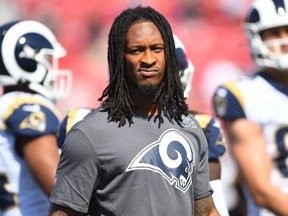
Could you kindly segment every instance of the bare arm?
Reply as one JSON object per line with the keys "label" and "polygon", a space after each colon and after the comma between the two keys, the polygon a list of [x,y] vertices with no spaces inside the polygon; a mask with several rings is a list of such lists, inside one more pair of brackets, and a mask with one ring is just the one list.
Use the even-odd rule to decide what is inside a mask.
{"label": "bare arm", "polygon": [[40,185],[44,192],[49,196],[51,192],[54,179],[59,159],[59,153],[58,149],[55,135],[47,135],[34,139],[25,144],[23,151],[24,157],[26,161],[37,181]]}
{"label": "bare arm", "polygon": [[214,192],[212,196],[214,203],[215,206],[221,216],[228,216],[229,214],[228,209],[224,195],[224,193],[221,180],[221,164],[219,160],[212,160],[214,161],[209,161],[209,176],[210,184],[214,191]]}
{"label": "bare arm", "polygon": [[221,165],[219,160],[215,161],[209,161],[209,179],[210,181],[218,179],[220,179],[221,175]]}
{"label": "bare arm", "polygon": [[245,119],[240,119],[233,122],[226,122],[225,126],[231,146],[232,153],[239,167],[240,172],[244,179],[256,203],[268,209],[278,215],[287,215],[288,209],[288,195],[283,194],[279,189],[273,186],[270,181],[271,164],[271,160],[265,148],[266,145],[265,140],[260,127],[254,123]]}
{"label": "bare arm", "polygon": [[50,216],[84,216],[85,214],[72,210],[72,209],[61,206],[59,205],[53,204],[51,205]]}
{"label": "bare arm", "polygon": [[204,199],[195,200],[195,216],[218,216],[220,215],[214,205],[213,201],[212,196],[208,196],[210,197],[202,198]]}

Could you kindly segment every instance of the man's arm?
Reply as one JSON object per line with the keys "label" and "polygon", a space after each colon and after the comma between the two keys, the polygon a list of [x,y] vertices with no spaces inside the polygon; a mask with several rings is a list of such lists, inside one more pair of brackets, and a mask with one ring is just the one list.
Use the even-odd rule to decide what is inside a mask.
{"label": "man's arm", "polygon": [[52,203],[51,206],[50,212],[50,216],[83,216],[86,214],[81,213],[71,209],[72,208],[69,208],[58,205]]}
{"label": "man's arm", "polygon": [[212,196],[214,203],[214,204],[218,211],[221,216],[229,216],[229,213],[224,194],[221,178],[221,164],[219,160],[211,160],[213,161],[209,161],[209,176],[210,184],[212,188],[214,191],[212,195]]}
{"label": "man's arm", "polygon": [[56,171],[59,160],[59,150],[57,144],[56,135],[47,135],[36,138],[26,142],[23,148],[23,155],[28,165],[36,179],[39,184],[48,197],[51,192],[53,183],[55,176]]}
{"label": "man's arm", "polygon": [[224,195],[221,179],[221,168],[220,157],[226,152],[224,137],[220,128],[220,124],[214,120],[211,116],[204,114],[197,114],[196,117],[200,124],[204,132],[207,139],[208,144],[209,158],[209,176],[210,184],[214,191],[212,196],[214,204],[218,211],[221,216],[229,216],[228,208],[226,202]]}
{"label": "man's arm", "polygon": [[239,167],[240,173],[247,185],[254,199],[257,204],[266,208],[278,215],[287,215],[288,209],[288,196],[281,192],[278,188],[273,186],[270,181],[271,161],[266,149],[266,142],[262,132],[261,127],[246,119],[240,119],[233,121],[225,122],[224,126],[225,126],[231,146],[232,153]]}
{"label": "man's arm", "polygon": [[221,164],[219,160],[212,160],[214,161],[209,161],[209,180],[211,181],[215,180],[219,180],[221,177]]}
{"label": "man's arm", "polygon": [[204,199],[195,200],[195,216],[220,216],[220,215],[214,205],[213,201],[212,196],[208,196],[210,197],[202,198]]}

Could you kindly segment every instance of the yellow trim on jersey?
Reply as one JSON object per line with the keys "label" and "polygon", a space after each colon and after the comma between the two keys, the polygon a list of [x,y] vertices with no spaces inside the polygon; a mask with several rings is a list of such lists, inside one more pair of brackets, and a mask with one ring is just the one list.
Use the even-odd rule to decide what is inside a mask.
{"label": "yellow trim on jersey", "polygon": [[238,101],[240,104],[243,110],[244,110],[245,105],[244,100],[244,99],[239,88],[237,87],[236,82],[228,82],[222,85],[227,88],[238,100]]}
{"label": "yellow trim on jersey", "polygon": [[[59,118],[61,117],[61,113],[55,108],[57,107],[53,107],[48,104],[44,101],[35,98],[30,96],[31,97],[24,96],[26,97],[22,97],[16,98],[16,99],[7,109],[4,113],[3,116],[3,122],[6,122],[6,121],[14,112],[17,109],[24,104],[38,104],[47,108],[50,110]],[[5,123],[3,123],[3,129],[6,130],[7,126]]]}
{"label": "yellow trim on jersey", "polygon": [[0,177],[2,180],[2,181],[4,180],[2,187],[3,185],[2,191],[3,189],[5,194],[6,193],[13,197],[13,199],[14,203],[6,207],[1,209],[0,207],[0,211],[8,211],[8,210],[19,206],[19,196],[18,198],[17,194],[11,193],[9,193],[10,190],[8,189],[10,182],[10,181],[6,173],[0,173]]}
{"label": "yellow trim on jersey", "polygon": [[196,119],[199,123],[202,129],[206,128],[210,121],[211,121],[212,117],[210,115],[204,114],[196,114],[195,117]]}
{"label": "yellow trim on jersey", "polygon": [[75,108],[70,111],[69,112],[67,115],[67,121],[66,130],[66,134],[68,133],[74,124],[77,112],[79,109],[77,108]]}

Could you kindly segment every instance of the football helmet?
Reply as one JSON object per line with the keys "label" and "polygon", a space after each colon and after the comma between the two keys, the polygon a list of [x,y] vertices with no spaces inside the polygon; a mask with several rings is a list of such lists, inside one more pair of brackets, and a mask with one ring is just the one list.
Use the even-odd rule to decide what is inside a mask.
{"label": "football helmet", "polygon": [[66,51],[60,44],[51,30],[41,23],[33,20],[22,20],[13,22],[0,26],[0,85],[4,86],[14,86],[20,84],[27,85],[29,89],[34,91],[54,101],[67,97],[69,93],[72,83],[72,74],[70,70],[58,70],[58,59],[66,55]]}
{"label": "football helmet", "polygon": [[[252,55],[255,60],[256,64],[262,67],[266,67],[275,68],[281,71],[288,71],[288,53],[281,52],[281,46],[288,45],[288,39],[276,39],[264,41],[261,39],[260,34],[261,31],[277,27],[284,26],[288,26],[288,0],[281,0],[277,1],[269,0],[255,0],[252,4],[246,17],[243,27],[246,35],[249,41]],[[271,52],[268,47],[274,47],[275,52]]]}
{"label": "football helmet", "polygon": [[174,33],[173,36],[175,44],[176,51],[178,64],[179,66],[179,71],[180,81],[181,81],[184,93],[184,97],[186,98],[189,96],[192,86],[192,80],[194,71],[194,67],[190,59],[189,60],[186,54],[186,50],[182,42]]}

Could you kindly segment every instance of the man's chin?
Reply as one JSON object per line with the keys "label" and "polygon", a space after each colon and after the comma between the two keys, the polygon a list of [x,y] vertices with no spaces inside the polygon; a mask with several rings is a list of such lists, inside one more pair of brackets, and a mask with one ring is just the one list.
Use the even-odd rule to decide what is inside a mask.
{"label": "man's chin", "polygon": [[158,85],[141,85],[143,86],[138,86],[137,88],[139,92],[145,95],[153,95],[157,93],[158,89]]}

